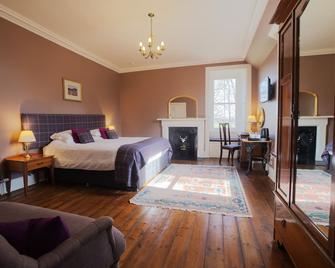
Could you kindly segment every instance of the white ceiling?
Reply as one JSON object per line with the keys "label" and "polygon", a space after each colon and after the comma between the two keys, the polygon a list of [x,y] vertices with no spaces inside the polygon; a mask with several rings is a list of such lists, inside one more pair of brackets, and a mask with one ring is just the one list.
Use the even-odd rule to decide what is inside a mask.
{"label": "white ceiling", "polygon": [[[262,16],[268,0],[143,0],[139,1],[129,0],[79,0],[75,1],[63,0],[0,0],[0,15],[16,23],[74,51],[119,72],[125,72],[168,67],[183,66],[198,64],[244,60],[258,25]],[[154,19],[154,32],[157,41],[164,40],[167,46],[164,55],[157,60],[144,60],[137,50],[139,41],[146,41],[149,31],[149,21],[147,15],[151,10],[157,15]]]}
{"label": "white ceiling", "polygon": [[335,0],[324,0],[320,1],[314,0],[310,0],[304,12],[301,17],[300,21],[300,25],[301,29],[300,31],[301,55],[310,55],[331,54],[335,53]]}

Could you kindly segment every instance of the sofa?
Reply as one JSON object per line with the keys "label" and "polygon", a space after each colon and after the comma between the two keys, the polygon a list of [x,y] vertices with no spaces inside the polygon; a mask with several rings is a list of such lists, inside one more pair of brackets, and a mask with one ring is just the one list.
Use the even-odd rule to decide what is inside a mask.
{"label": "sofa", "polygon": [[25,255],[20,255],[16,249],[11,246],[4,237],[0,235],[0,267],[5,268],[74,268],[78,267],[83,268],[91,268],[118,267],[118,261],[125,249],[125,240],[123,235],[117,228],[113,227],[113,220],[109,217],[103,217],[96,219],[53,210],[24,204],[11,202],[0,202],[0,222],[12,222],[35,218],[44,218],[60,216],[62,220],[69,230],[70,237],[53,250],[35,259]]}

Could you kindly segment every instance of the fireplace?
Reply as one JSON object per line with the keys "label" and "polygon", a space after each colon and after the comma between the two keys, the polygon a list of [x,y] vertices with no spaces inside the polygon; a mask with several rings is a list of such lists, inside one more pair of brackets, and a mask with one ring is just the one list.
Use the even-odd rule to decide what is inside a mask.
{"label": "fireplace", "polygon": [[197,143],[198,145],[197,138],[197,127],[170,127],[168,128],[169,132],[169,140],[171,144],[173,151],[173,157],[171,157],[175,160],[196,160],[197,158]]}
{"label": "fireplace", "polygon": [[297,145],[297,163],[303,165],[315,165],[316,147],[317,131],[317,127],[313,126],[299,126],[298,130]]}

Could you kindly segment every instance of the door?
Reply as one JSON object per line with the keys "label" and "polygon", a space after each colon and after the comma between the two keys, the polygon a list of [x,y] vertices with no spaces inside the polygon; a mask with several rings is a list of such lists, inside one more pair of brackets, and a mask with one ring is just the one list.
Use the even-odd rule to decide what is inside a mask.
{"label": "door", "polygon": [[296,83],[294,88],[295,96],[294,102],[298,112],[294,122],[294,141],[293,145],[294,157],[294,162],[292,175],[293,181],[291,208],[316,240],[322,245],[329,255],[333,256],[334,228],[332,202],[332,187],[334,187],[334,171],[333,167],[334,135],[335,61],[335,53],[319,53],[327,47],[335,47],[335,1],[330,0],[302,2],[296,9],[296,37],[297,48]]}
{"label": "door", "polygon": [[290,17],[279,33],[279,55],[281,63],[279,67],[279,99],[278,142],[278,148],[277,180],[276,189],[277,192],[288,204],[290,199],[291,172],[292,162],[292,149],[291,151],[292,143],[292,116],[293,94],[292,88],[293,52],[293,19]]}

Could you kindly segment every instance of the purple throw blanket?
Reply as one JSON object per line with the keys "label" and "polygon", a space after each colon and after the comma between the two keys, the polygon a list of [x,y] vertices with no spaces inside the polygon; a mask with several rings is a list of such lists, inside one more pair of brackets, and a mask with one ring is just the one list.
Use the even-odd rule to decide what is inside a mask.
{"label": "purple throw blanket", "polygon": [[324,152],[322,153],[321,157],[325,163],[327,167],[328,170],[330,168],[330,164],[331,158],[333,154],[333,145],[332,143],[328,143],[326,147]]}
{"label": "purple throw blanket", "polygon": [[171,160],[172,154],[172,149],[170,144],[168,140],[164,138],[148,138],[148,139],[132,144],[123,145],[119,148],[116,156],[115,165],[115,178],[117,182],[127,186],[131,188],[138,188],[139,174],[140,169],[146,164],[150,157],[154,156],[162,152],[168,151],[169,156],[169,160]]}

